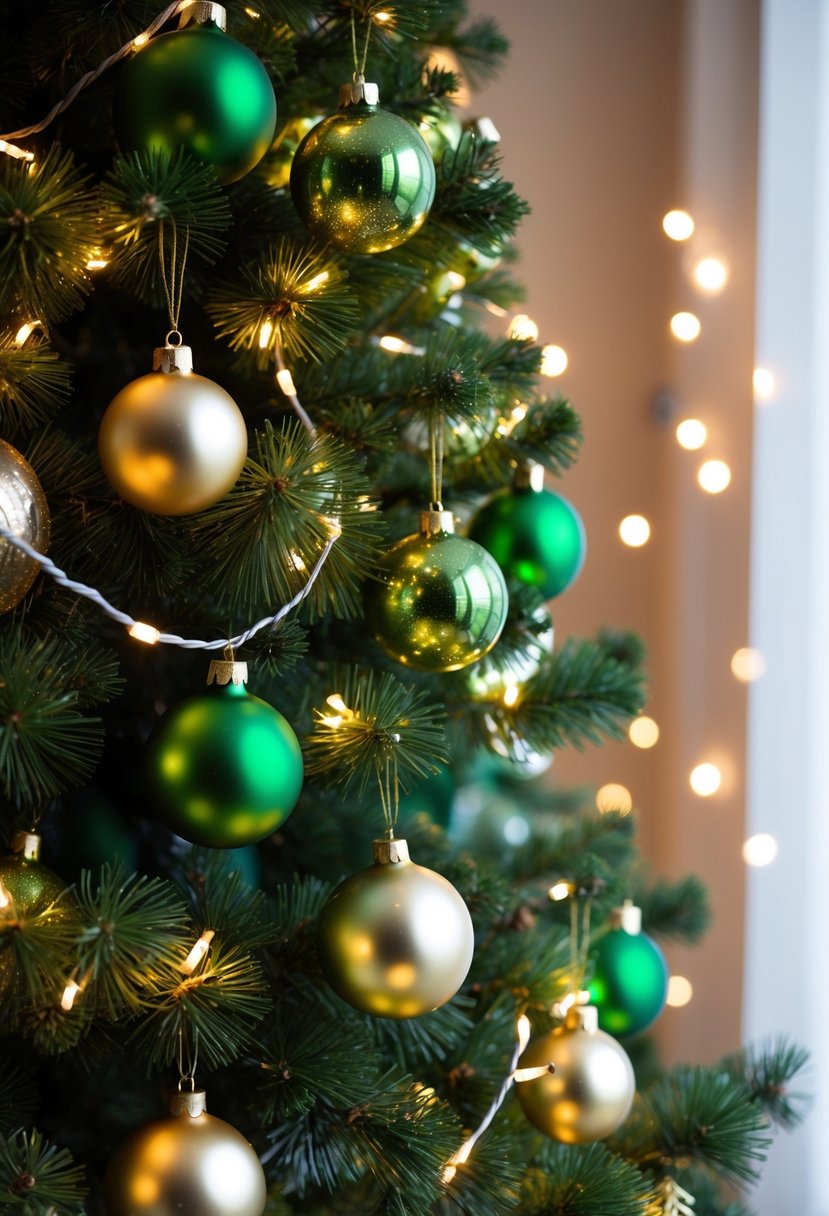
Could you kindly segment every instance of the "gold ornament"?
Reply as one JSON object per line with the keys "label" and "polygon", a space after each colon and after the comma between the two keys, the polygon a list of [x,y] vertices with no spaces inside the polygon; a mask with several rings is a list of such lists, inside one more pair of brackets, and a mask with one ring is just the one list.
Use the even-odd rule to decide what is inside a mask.
{"label": "gold ornament", "polygon": [[584,1144],[603,1139],[613,1133],[626,1119],[631,1109],[635,1093],[635,1078],[629,1058],[617,1041],[598,1029],[598,1012],[594,1006],[576,1006],[569,1010],[565,1022],[547,1034],[532,1040],[518,1062],[520,1068],[542,1067],[552,1062],[556,1072],[515,1085],[524,1115],[538,1130],[561,1143]]}
{"label": "gold ornament", "polygon": [[152,1122],[137,1130],[117,1149],[108,1166],[104,1180],[104,1205],[107,1216],[262,1216],[267,1196],[265,1177],[257,1155],[246,1139],[231,1125],[206,1113],[206,1095],[204,1089],[175,1094],[170,1105],[170,1115]]}
{"label": "gold ornament", "polygon": [[192,352],[188,346],[167,346],[154,351],[154,371],[133,381],[117,394],[103,416],[99,434],[99,453],[104,472],[118,494],[133,505],[156,514],[173,516],[197,513],[221,499],[236,482],[247,455],[247,430],[240,410],[228,393],[215,382],[192,372]]}
{"label": "gold ornament", "polygon": [[[7,442],[0,440],[0,523],[42,553],[48,548],[50,537],[50,517],[45,496],[34,470],[19,452]],[[33,584],[39,570],[39,564],[5,539],[0,539],[0,613],[9,611],[18,604]]]}
{"label": "gold ornament", "polygon": [[440,875],[410,861],[406,840],[379,840],[374,842],[374,865],[346,879],[330,896],[319,919],[318,948],[322,971],[336,993],[358,1009],[377,1016],[401,1019],[415,1017],[440,1007],[456,994],[470,969],[474,948],[474,931],[466,904],[452,885]]}

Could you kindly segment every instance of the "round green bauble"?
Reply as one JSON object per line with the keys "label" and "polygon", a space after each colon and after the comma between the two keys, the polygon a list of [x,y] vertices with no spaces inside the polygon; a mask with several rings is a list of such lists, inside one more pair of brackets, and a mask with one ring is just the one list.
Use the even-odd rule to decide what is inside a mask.
{"label": "round green bauble", "polygon": [[74,879],[85,869],[96,871],[107,862],[121,862],[129,873],[137,869],[138,863],[138,845],[136,837],[115,804],[104,791],[95,786],[67,795],[65,803],[64,830],[57,850],[53,856],[59,870]]}
{"label": "round green bauble", "polygon": [[169,710],[156,726],[149,741],[146,769],[150,811],[176,834],[194,843],[214,848],[236,848],[258,841],[273,832],[293,810],[303,785],[303,762],[298,740],[286,718],[264,701],[248,693],[243,684],[228,683]]}
{"label": "round green bauble", "polygon": [[504,578],[492,557],[474,541],[454,535],[449,512],[423,512],[421,531],[398,542],[386,556],[378,572],[378,580],[367,585],[366,616],[375,637],[390,656],[406,666],[426,673],[458,670],[479,659],[495,645],[505,623],[509,599]]}
{"label": "round green bauble", "polygon": [[516,1081],[515,1089],[522,1109],[529,1122],[545,1135],[564,1144],[585,1144],[607,1138],[622,1124],[630,1112],[635,1094],[635,1079],[630,1059],[617,1041],[597,1028],[596,1011],[591,1005],[571,1008],[565,1022],[548,1033],[533,1039],[519,1060],[518,1070],[555,1065],[555,1071],[534,1079]]}
{"label": "round green bauble", "polygon": [[[40,839],[38,835],[20,832],[13,840],[14,852],[0,856],[0,892],[4,897],[0,910],[0,1001],[4,998],[14,981],[17,965],[14,943],[19,934],[25,934],[25,922],[31,918],[45,916],[48,923],[59,924],[74,915],[76,908],[73,898],[66,896],[67,884],[39,861]],[[6,932],[14,927],[15,933]]]}
{"label": "round green bauble", "polygon": [[[483,405],[474,419],[445,417],[442,429],[444,459],[449,463],[466,460],[478,454],[492,437],[498,422],[498,406],[494,401]],[[429,423],[421,418],[414,418],[404,427],[403,436],[406,443],[425,458],[428,454],[430,447]]]}
{"label": "round green bauble", "polygon": [[467,284],[474,283],[499,266],[503,256],[503,249],[486,253],[466,239],[460,239],[457,243],[455,252],[452,259],[451,269],[463,276]]}
{"label": "round green bauble", "polygon": [[531,612],[531,619],[539,627],[538,631],[522,630],[522,650],[511,648],[502,652],[503,642],[492,650],[481,660],[465,670],[463,680],[465,688],[472,699],[479,702],[503,700],[504,696],[511,698],[513,694],[511,690],[519,689],[538,672],[544,660],[552,654],[554,642],[554,626],[549,612],[544,605],[540,605]]}
{"label": "round green bauble", "polygon": [[180,147],[214,168],[223,185],[236,181],[256,166],[271,145],[276,121],[276,101],[269,75],[259,58],[247,47],[227,36],[215,22],[210,21],[151,38],[123,67],[114,90],[114,124],[118,142],[123,152],[175,152]]}
{"label": "round green bauble", "polygon": [[519,848],[527,844],[533,832],[532,813],[507,793],[481,782],[473,782],[458,788],[453,799],[449,837],[456,846],[475,855],[501,858],[512,849]]}
{"label": "round green bauble", "polygon": [[374,253],[397,247],[415,234],[426,220],[434,198],[436,182],[434,164],[427,145],[413,124],[364,100],[343,104],[337,113],[323,120],[304,138],[293,158],[290,180],[291,192],[299,216],[315,237],[352,253]]}
{"label": "round green bauble", "polygon": [[463,134],[463,127],[453,108],[446,105],[437,113],[424,116],[418,124],[418,129],[424,140],[435,164],[440,163],[446,153],[457,148]]}
{"label": "round green bauble", "polygon": [[505,574],[538,588],[546,600],[559,595],[571,585],[582,569],[586,553],[586,536],[581,518],[573,506],[562,496],[544,489],[513,487],[499,492],[476,514],[468,535],[492,554]]}
{"label": "round green bauble", "polygon": [[319,917],[318,952],[323,975],[337,994],[357,1009],[376,1016],[399,1019],[416,1017],[438,1008],[454,996],[466,978],[474,952],[474,931],[467,906],[455,888],[441,875],[411,862],[405,840],[374,841],[375,864],[346,879],[332,892]]}
{"label": "round green bauble", "polygon": [[621,927],[611,929],[597,944],[593,953],[595,965],[589,988],[591,1003],[597,1007],[601,1029],[615,1036],[629,1036],[643,1031],[655,1021],[665,1007],[669,975],[664,955],[655,942],[645,932],[630,933]]}

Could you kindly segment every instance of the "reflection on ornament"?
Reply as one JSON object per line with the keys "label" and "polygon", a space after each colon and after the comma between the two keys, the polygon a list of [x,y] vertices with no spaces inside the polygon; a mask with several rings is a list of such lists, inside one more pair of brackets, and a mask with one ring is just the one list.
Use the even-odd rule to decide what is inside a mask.
{"label": "reflection on ornament", "polygon": [[483,657],[496,643],[504,626],[508,607],[507,588],[499,568],[486,551],[472,541],[453,535],[452,513],[439,510],[422,512],[420,532],[396,543],[379,568],[378,581],[368,584],[366,592],[366,616],[374,636],[392,658],[417,670],[434,672],[457,670]]}
{"label": "reflection on ornament", "polygon": [[500,654],[503,644],[497,645],[481,660],[464,671],[464,685],[470,697],[476,701],[500,701],[513,689],[520,688],[537,673],[545,659],[552,654],[554,643],[554,629],[551,615],[544,605],[539,605],[531,614],[532,621],[540,627],[540,631],[532,632],[528,629],[522,632],[523,651],[508,650],[504,655]]}
{"label": "reflection on ornament", "polygon": [[[24,457],[10,443],[0,440],[0,523],[40,552],[45,552],[50,542],[50,518],[46,499],[36,474]],[[20,602],[34,582],[40,567],[37,563],[5,539],[0,539],[0,613],[11,610]]]}
{"label": "reflection on ornament", "polygon": [[653,939],[641,931],[641,910],[628,903],[612,913],[613,928],[599,939],[593,951],[594,969],[589,988],[591,1003],[598,1008],[599,1025],[602,1030],[617,1036],[634,1035],[649,1027],[663,1010],[666,1002],[669,974],[664,955]]}
{"label": "reflection on ornament", "polygon": [[543,471],[538,477],[534,467],[525,479],[522,474],[513,487],[499,492],[485,504],[472,521],[469,535],[492,554],[505,574],[538,588],[546,600],[559,595],[573,583],[582,569],[586,554],[586,538],[583,524],[577,511],[564,497],[543,488]]}
{"label": "reflection on ornament", "polygon": [[233,1126],[207,1113],[205,1090],[176,1093],[170,1105],[171,1114],[139,1128],[115,1151],[104,1177],[104,1205],[107,1216],[261,1216],[266,1203],[267,1187],[263,1169],[252,1146]]}
{"label": "reflection on ornament", "polygon": [[[288,721],[265,701],[248,693],[243,683],[234,683],[231,675],[228,682],[204,695],[191,698],[167,712],[155,728],[149,742],[146,769],[150,811],[174,832],[190,842],[216,848],[237,848],[259,840],[272,833],[293,810],[303,785],[303,762],[299,743]],[[209,679],[223,666],[241,669],[245,664],[212,664]]]}
{"label": "reflection on ornament", "polygon": [[436,181],[434,166],[429,149],[413,123],[379,108],[377,86],[369,84],[355,84],[342,87],[340,112],[323,120],[303,139],[293,159],[290,180],[292,198],[301,220],[317,238],[353,253],[375,253],[398,246],[416,233],[425,221],[434,199]]}
{"label": "reflection on ornament", "polygon": [[182,148],[215,169],[220,182],[227,184],[242,178],[263,158],[272,140],[276,121],[276,102],[270,78],[260,59],[247,47],[227,36],[213,19],[199,25],[197,10],[205,6],[191,5],[193,23],[182,29],[151,38],[121,69],[114,96],[114,124],[119,145],[124,152],[174,152]]}
{"label": "reflection on ornament", "polygon": [[617,1041],[598,1029],[597,1012],[593,1006],[574,1006],[569,1010],[565,1022],[548,1033],[532,1040],[518,1062],[521,1068],[540,1067],[552,1063],[556,1072],[516,1085],[517,1096],[525,1116],[542,1133],[564,1144],[584,1144],[603,1139],[620,1127],[630,1112],[635,1094],[635,1078],[629,1058]]}
{"label": "reflection on ornament", "polygon": [[438,873],[412,863],[405,840],[374,841],[374,865],[344,880],[329,898],[319,917],[318,950],[322,973],[337,994],[358,1009],[376,1016],[400,1019],[416,1017],[442,1006],[456,994],[470,969],[474,947],[474,931],[466,904],[452,885]]}
{"label": "reflection on ornament", "polygon": [[215,382],[192,372],[192,352],[188,346],[167,346],[154,351],[154,371],[128,384],[117,394],[102,417],[98,445],[102,467],[113,488],[122,498],[145,511],[170,516],[193,514],[222,499],[236,481],[247,456],[247,430],[240,410],[228,393]]}

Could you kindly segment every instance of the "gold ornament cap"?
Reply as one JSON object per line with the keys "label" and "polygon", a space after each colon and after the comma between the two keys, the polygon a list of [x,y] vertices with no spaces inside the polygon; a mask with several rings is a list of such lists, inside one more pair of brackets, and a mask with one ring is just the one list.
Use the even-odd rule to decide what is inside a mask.
{"label": "gold ornament cap", "polygon": [[599,1028],[598,1019],[598,1007],[591,1005],[574,1005],[568,1010],[564,1024],[567,1029],[574,1030],[582,1030],[589,1034],[596,1034]]}
{"label": "gold ornament cap", "polygon": [[405,839],[386,838],[373,840],[373,857],[375,864],[381,865],[407,863],[410,859],[408,844]]}
{"label": "gold ornament cap", "polygon": [[612,909],[609,918],[611,926],[615,929],[621,929],[633,936],[641,934],[642,928],[642,910],[630,900],[625,900],[622,906]]}
{"label": "gold ornament cap", "polygon": [[153,354],[153,372],[170,373],[176,372],[185,374],[193,372],[193,365],[192,348],[186,345],[172,345],[168,343],[163,347],[155,348]]}
{"label": "gold ornament cap", "polygon": [[425,536],[432,536],[442,534],[453,534],[455,530],[454,519],[451,511],[444,510],[441,503],[431,503],[429,509],[421,512],[420,517],[420,533]]}
{"label": "gold ornament cap", "polygon": [[11,848],[14,853],[22,855],[23,859],[36,861],[40,858],[41,836],[35,833],[23,831],[17,831],[12,838]]}
{"label": "gold ornament cap", "polygon": [[182,1090],[175,1093],[171,1096],[169,1107],[171,1115],[178,1116],[187,1115],[191,1117],[196,1117],[207,1112],[206,1090],[201,1089]]}
{"label": "gold ornament cap", "polygon": [[205,24],[213,22],[225,33],[227,25],[227,17],[226,10],[222,5],[211,0],[190,0],[180,12],[178,28],[182,29],[195,24]]}
{"label": "gold ornament cap", "polygon": [[545,473],[544,467],[536,462],[523,462],[517,466],[513,480],[513,488],[518,489],[530,489],[536,492],[543,490]]}
{"label": "gold ornament cap", "polygon": [[362,79],[357,79],[341,85],[339,95],[340,99],[339,103],[341,108],[360,103],[375,106],[379,104],[379,89],[376,83],[367,82]]}
{"label": "gold ornament cap", "polygon": [[211,686],[214,682],[218,685],[224,686],[230,683],[237,685],[246,685],[248,681],[248,663],[231,660],[212,660],[210,663],[206,683]]}

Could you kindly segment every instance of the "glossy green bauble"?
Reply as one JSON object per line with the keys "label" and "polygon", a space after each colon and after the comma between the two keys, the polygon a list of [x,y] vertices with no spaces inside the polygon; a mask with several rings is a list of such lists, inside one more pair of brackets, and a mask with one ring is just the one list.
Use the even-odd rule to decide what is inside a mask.
{"label": "glossy green bauble", "polygon": [[366,615],[375,637],[390,656],[406,666],[423,672],[455,671],[479,659],[495,645],[506,621],[508,594],[502,573],[490,555],[473,541],[445,531],[432,535],[416,534],[403,539],[392,548],[378,570],[379,580],[367,585]]}
{"label": "glossy green bauble", "polygon": [[276,119],[276,100],[268,73],[259,58],[248,48],[223,33],[213,22],[153,37],[123,67],[116,86],[114,102],[114,124],[119,145],[124,152],[174,152],[182,147],[201,161],[213,166],[221,183],[238,181],[262,159],[272,142]]}
{"label": "glossy green bauble", "polygon": [[399,1019],[416,1017],[438,1008],[454,996],[466,978],[473,957],[474,932],[469,912],[460,894],[442,875],[411,862],[406,851],[401,861],[378,862],[345,880],[334,890],[320,914],[318,932],[318,954],[324,976],[337,994],[357,1009],[376,1016]]}
{"label": "glossy green bauble", "polygon": [[186,701],[168,711],[155,728],[148,745],[147,768],[148,810],[176,834],[194,843],[217,848],[237,848],[259,840],[272,833],[293,810],[303,785],[303,763],[299,743],[289,723],[278,711],[261,699],[249,694],[243,685],[229,684]]}
{"label": "glossy green bauble", "polygon": [[594,950],[595,968],[589,987],[591,1003],[598,1007],[600,1028],[616,1037],[638,1034],[652,1024],[665,1007],[669,975],[664,955],[655,942],[645,933],[630,934],[622,928],[614,928],[601,938]]}
{"label": "glossy green bauble", "polygon": [[[494,401],[482,406],[474,418],[446,417],[442,426],[444,459],[449,463],[466,460],[478,454],[492,437],[498,422],[498,406]],[[414,417],[404,428],[403,436],[407,444],[424,457],[428,455],[430,443],[428,422]]]}
{"label": "glossy green bauble", "polygon": [[555,1073],[516,1083],[516,1093],[525,1116],[540,1132],[564,1144],[585,1144],[604,1139],[618,1129],[630,1112],[635,1094],[635,1080],[631,1062],[622,1047],[610,1036],[598,1029],[587,1029],[570,1020],[547,1034],[533,1039],[519,1060],[519,1069],[542,1067],[552,1063],[555,1067]]}
{"label": "glossy green bauble", "polygon": [[521,641],[522,649],[504,649],[503,641],[492,649],[487,656],[465,670],[463,680],[464,686],[471,698],[476,701],[500,701],[510,690],[519,689],[538,672],[544,660],[552,654],[554,642],[554,629],[551,615],[544,605],[540,605],[530,614],[536,630],[522,630]]}
{"label": "glossy green bauble", "polygon": [[451,269],[463,276],[467,284],[473,284],[490,272],[498,267],[503,257],[503,250],[499,248],[497,252],[492,250],[486,254],[471,242],[465,239],[460,239],[457,243],[456,250],[453,256]]}
{"label": "glossy green bauble", "polygon": [[586,554],[586,535],[580,515],[566,499],[552,491],[517,488],[511,488],[497,493],[478,513],[471,524],[469,536],[492,554],[505,574],[538,588],[546,600],[558,595],[571,585],[582,569]]}
{"label": "glossy green bauble", "polygon": [[418,124],[418,129],[428,147],[435,164],[440,163],[446,153],[457,148],[463,134],[463,127],[453,108],[446,106],[437,113],[424,116]]}
{"label": "glossy green bauble", "polygon": [[398,246],[415,234],[426,219],[434,198],[436,181],[434,166],[428,147],[414,125],[403,118],[361,101],[346,105],[317,125],[303,140],[293,158],[290,181],[292,196],[299,216],[315,237],[352,253],[375,253]]}
{"label": "glossy green bauble", "polygon": [[11,921],[20,928],[18,932],[25,932],[24,922],[28,919],[44,916],[47,923],[59,924],[75,914],[76,906],[73,898],[66,895],[67,884],[38,860],[16,852],[0,856],[0,883],[13,902],[13,917],[7,918],[4,914],[9,911],[8,905],[0,910],[0,1002],[13,985],[17,971],[17,959],[14,948],[16,934],[10,934],[4,931]]}

